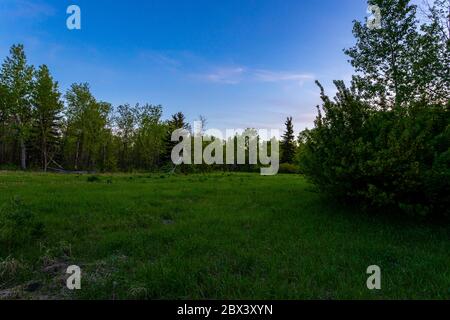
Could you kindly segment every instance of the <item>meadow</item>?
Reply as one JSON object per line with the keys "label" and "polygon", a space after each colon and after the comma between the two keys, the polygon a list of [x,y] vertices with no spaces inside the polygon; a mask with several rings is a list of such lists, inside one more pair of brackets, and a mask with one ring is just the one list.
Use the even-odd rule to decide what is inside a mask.
{"label": "meadow", "polygon": [[[0,223],[11,206],[11,198],[21,203],[17,210],[30,211],[41,227],[36,235],[20,235],[20,231],[6,242],[4,234],[0,246],[0,299],[270,299],[450,299],[450,229],[448,225],[411,219],[386,213],[372,214],[337,204],[322,195],[300,175],[281,175],[266,177],[257,174],[223,173],[183,175],[145,174],[65,175],[34,173],[0,172]],[[70,292],[65,286],[65,267],[78,264],[82,270],[82,289]],[[382,271],[382,290],[369,291],[366,286],[366,268],[371,265],[379,265]]]}

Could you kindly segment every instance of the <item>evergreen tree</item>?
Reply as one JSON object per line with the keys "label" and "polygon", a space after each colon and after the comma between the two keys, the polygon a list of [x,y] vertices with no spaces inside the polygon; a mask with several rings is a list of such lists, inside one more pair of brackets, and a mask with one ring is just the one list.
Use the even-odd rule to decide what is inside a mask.
{"label": "evergreen tree", "polygon": [[32,97],[32,101],[34,108],[33,117],[34,121],[33,126],[36,144],[39,150],[42,169],[47,172],[48,163],[52,160],[53,154],[57,151],[56,149],[61,132],[61,114],[63,107],[62,101],[60,99],[61,95],[58,89],[58,83],[54,81],[50,74],[48,67],[43,64],[36,73],[36,80]]}
{"label": "evergreen tree", "polygon": [[168,122],[170,128],[174,130],[177,129],[185,129],[189,131],[190,131],[190,126],[186,121],[185,115],[181,112],[178,112],[174,114]]}
{"label": "evergreen tree", "polygon": [[33,77],[34,71],[33,67],[28,65],[23,45],[13,45],[10,50],[10,56],[5,59],[0,74],[0,84],[6,96],[7,107],[4,106],[3,116],[7,116],[8,128],[14,132],[15,137],[19,144],[20,148],[20,165],[24,171],[27,167],[27,143],[29,138],[32,118],[31,97],[33,82]]}
{"label": "evergreen tree", "polygon": [[8,92],[7,88],[2,84],[0,82],[0,164],[4,163],[8,161],[11,155],[8,149],[9,148],[9,144],[7,141],[9,134],[8,126],[9,126],[8,120],[10,116],[9,114]]}
{"label": "evergreen tree", "polygon": [[163,155],[163,162],[167,164],[167,163],[171,163],[171,154],[173,147],[178,143],[171,141],[172,134],[175,130],[180,129],[184,129],[190,132],[190,125],[186,122],[185,115],[181,112],[177,112],[171,116],[171,119],[167,121],[166,125],[167,131],[166,129],[166,134],[164,139],[165,151]]}
{"label": "evergreen tree", "polygon": [[286,129],[286,130],[282,137],[281,146],[282,153],[281,154],[281,163],[292,163],[295,153],[295,141],[294,130],[292,121],[292,117],[288,117],[285,123]]}

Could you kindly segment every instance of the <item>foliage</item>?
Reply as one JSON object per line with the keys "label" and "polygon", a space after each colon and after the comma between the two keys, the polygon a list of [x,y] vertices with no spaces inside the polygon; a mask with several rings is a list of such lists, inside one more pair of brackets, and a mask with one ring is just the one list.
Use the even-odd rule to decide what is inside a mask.
{"label": "foliage", "polygon": [[166,128],[164,137],[163,142],[164,146],[164,150],[162,156],[163,162],[167,164],[171,162],[171,154],[173,147],[178,143],[171,140],[172,134],[175,130],[180,129],[184,129],[190,131],[190,127],[185,118],[184,114],[182,112],[178,112],[174,114],[170,118],[166,123]]}
{"label": "foliage", "polygon": [[431,9],[431,22],[422,24],[418,29],[415,7],[405,0],[370,0],[370,4],[378,5],[381,11],[382,25],[380,29],[370,29],[360,22],[355,22],[354,29],[356,44],[353,48],[346,50],[357,73],[353,78],[352,85],[348,90],[342,81],[335,81],[338,92],[334,101],[326,96],[320,84],[323,103],[313,129],[305,131],[300,136],[301,143],[299,154],[302,171],[323,190],[336,197],[359,202],[368,207],[388,207],[412,214],[440,216],[450,216],[450,90],[449,43],[442,34],[435,9]]}
{"label": "foliage", "polygon": [[357,21],[354,24],[353,33],[356,39],[356,43],[354,47],[345,50],[356,73],[353,77],[353,84],[363,98],[374,103],[374,106],[384,108],[405,106],[410,103],[419,101],[426,97],[430,103],[444,102],[450,96],[450,69],[449,42],[442,36],[441,27],[438,21],[434,20],[427,24],[423,24],[419,27],[416,15],[417,9],[416,5],[411,5],[409,0],[368,0],[369,4],[380,7],[381,23],[380,28],[369,28],[366,23]]}
{"label": "foliage", "polygon": [[[193,134],[185,115],[181,112],[174,113],[168,120],[163,120],[163,109],[161,105],[143,104],[130,105],[125,103],[115,108],[109,103],[96,100],[88,83],[75,83],[62,95],[47,66],[41,65],[36,72],[33,67],[27,65],[23,45],[12,46],[10,56],[6,58],[0,76],[0,168],[17,168],[20,162],[22,169],[29,168],[40,168],[44,171],[64,170],[81,171],[112,172],[119,170],[123,172],[141,171],[188,172],[207,172],[215,170],[254,171],[260,169],[256,164],[236,165],[183,165],[175,168],[171,160],[171,152],[177,142],[171,141],[172,132],[177,129],[184,129]],[[289,123],[284,154],[291,163],[295,149],[292,118]],[[201,133],[205,134],[206,118],[200,115]],[[247,138],[245,147],[245,161],[249,162],[248,142]],[[247,129],[244,133],[249,133],[257,139],[254,129]],[[204,140],[203,148],[210,144]]]}
{"label": "foliage", "polygon": [[67,166],[77,170],[81,168],[91,170],[97,168],[104,170],[112,169],[115,165],[115,161],[111,159],[112,143],[112,129],[109,127],[110,121],[111,104],[104,102],[100,102],[95,99],[91,92],[88,84],[85,83],[81,84],[73,84],[66,94],[67,107],[65,113],[67,123],[65,128],[64,149],[66,159],[70,159],[72,163],[67,163]]}
{"label": "foliage", "polygon": [[135,137],[139,110],[138,112],[139,105],[132,107],[128,104],[118,106],[115,119],[117,140],[118,156],[117,158],[118,166],[122,171],[129,171],[132,167],[132,155],[131,150],[132,150]]}
{"label": "foliage", "polygon": [[23,45],[13,45],[10,50],[10,55],[5,59],[0,72],[0,93],[2,96],[0,103],[0,113],[5,122],[4,127],[6,126],[7,130],[12,136],[13,141],[17,141],[20,146],[20,161],[22,170],[27,168],[27,149],[26,145],[30,135],[31,122],[32,118],[31,98],[31,94],[33,90],[33,78],[34,68],[28,65]]}
{"label": "foliage", "polygon": [[145,170],[155,170],[165,164],[163,159],[166,151],[166,141],[165,141],[168,125],[162,121],[162,107],[146,104],[138,111],[138,129],[136,132],[136,140],[134,145],[135,149],[134,153],[135,157],[136,166]]}
{"label": "foliage", "polygon": [[449,214],[450,196],[450,105],[430,105],[425,102],[412,104],[408,109],[376,111],[346,88],[342,82],[336,82],[338,93],[334,101],[328,98],[322,90],[323,105],[316,120],[314,129],[304,132],[305,140],[300,157],[302,171],[323,190],[338,197],[360,202],[366,206],[399,208],[410,213],[445,215]]}
{"label": "foliage", "polygon": [[282,163],[292,163],[294,158],[296,146],[295,143],[294,130],[292,121],[292,117],[288,117],[285,123],[286,129],[285,133],[283,134],[281,142],[281,159],[280,159]]}
{"label": "foliage", "polygon": [[42,65],[36,73],[36,79],[32,97],[32,102],[34,107],[33,112],[33,135],[38,152],[41,159],[42,169],[46,172],[49,164],[58,150],[60,139],[61,117],[61,113],[63,109],[63,105],[60,99],[61,95],[58,89],[58,83],[53,81],[47,66]]}

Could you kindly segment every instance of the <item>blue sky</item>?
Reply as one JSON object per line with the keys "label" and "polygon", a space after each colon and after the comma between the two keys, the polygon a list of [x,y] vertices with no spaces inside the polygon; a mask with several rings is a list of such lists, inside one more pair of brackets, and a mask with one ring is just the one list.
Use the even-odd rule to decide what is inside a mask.
{"label": "blue sky", "polygon": [[[0,0],[0,59],[5,58],[12,43],[24,43],[30,63],[36,65],[47,64],[64,92],[73,82],[89,82],[96,98],[115,104],[145,102],[163,105],[165,118],[177,111],[183,111],[191,122],[201,114],[207,117],[209,128],[282,128],[286,117],[293,115],[296,131],[311,126],[316,113],[315,107],[319,102],[319,92],[314,83],[316,79],[322,82],[328,92],[333,92],[332,79],[349,80],[353,71],[341,49],[353,45],[352,20],[363,20],[366,15],[367,3],[363,0],[176,0],[127,0]],[[69,31],[66,27],[66,9],[71,3],[81,7],[82,29]]]}

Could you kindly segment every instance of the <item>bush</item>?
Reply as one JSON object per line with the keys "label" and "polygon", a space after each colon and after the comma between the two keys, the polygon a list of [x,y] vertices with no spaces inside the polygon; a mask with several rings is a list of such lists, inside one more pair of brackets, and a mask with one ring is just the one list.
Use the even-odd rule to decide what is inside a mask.
{"label": "bush", "polygon": [[296,165],[288,163],[283,163],[281,164],[280,164],[278,173],[291,174],[298,174],[299,172],[299,167]]}
{"label": "bush", "polygon": [[424,102],[393,110],[374,110],[366,103],[360,100],[340,82],[336,82],[338,93],[334,102],[322,93],[323,105],[315,122],[315,128],[302,133],[304,142],[301,148],[300,156],[301,171],[323,190],[335,196],[360,202],[367,207],[392,207],[411,214],[450,216],[450,105],[429,105]]}
{"label": "bush", "polygon": [[14,198],[7,204],[0,208],[0,244],[9,248],[20,244],[27,243],[41,236],[44,231],[44,226],[42,222],[40,222],[32,212],[28,210],[20,199]]}

